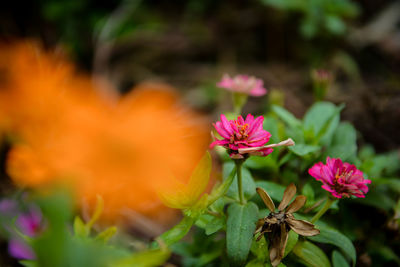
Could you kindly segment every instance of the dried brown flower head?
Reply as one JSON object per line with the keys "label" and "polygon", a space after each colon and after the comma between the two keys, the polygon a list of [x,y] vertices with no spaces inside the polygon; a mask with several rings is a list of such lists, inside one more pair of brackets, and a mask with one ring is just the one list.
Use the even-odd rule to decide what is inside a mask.
{"label": "dried brown flower head", "polygon": [[285,189],[282,201],[278,207],[278,212],[275,212],[275,206],[272,200],[268,194],[264,189],[258,187],[256,190],[259,195],[267,207],[270,211],[270,214],[266,217],[258,221],[255,234],[259,234],[257,241],[261,239],[264,234],[268,232],[270,258],[272,266],[277,266],[281,261],[284,255],[286,245],[288,238],[288,234],[291,229],[300,235],[307,236],[311,236],[318,235],[320,232],[313,224],[307,221],[295,219],[293,213],[303,207],[306,201],[306,197],[302,195],[297,196],[293,202],[288,207],[288,205],[296,193],[296,186],[292,183]]}

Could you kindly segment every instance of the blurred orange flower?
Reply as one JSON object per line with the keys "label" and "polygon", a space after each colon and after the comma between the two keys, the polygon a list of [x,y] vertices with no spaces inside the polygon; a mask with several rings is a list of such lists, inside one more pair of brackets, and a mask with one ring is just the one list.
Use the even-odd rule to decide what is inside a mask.
{"label": "blurred orange flower", "polygon": [[52,53],[46,53],[31,43],[25,43],[0,48],[0,127],[15,136],[13,145],[8,157],[7,166],[8,172],[17,185],[37,188],[55,182],[72,185],[79,197],[89,203],[94,203],[98,194],[103,197],[105,204],[105,216],[109,219],[119,218],[123,209],[131,209],[144,215],[157,216],[158,212],[164,209],[157,196],[157,189],[170,186],[168,178],[171,173],[183,182],[187,182],[196,164],[207,149],[209,132],[208,123],[203,118],[181,105],[177,96],[171,87],[163,84],[145,83],[135,87],[129,94],[119,99],[116,103],[101,97],[89,78],[78,74],[71,64]]}

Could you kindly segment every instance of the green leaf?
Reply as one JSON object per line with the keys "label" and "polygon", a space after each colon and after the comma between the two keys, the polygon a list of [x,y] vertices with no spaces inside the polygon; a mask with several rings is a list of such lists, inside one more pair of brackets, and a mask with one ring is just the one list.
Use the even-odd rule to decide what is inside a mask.
{"label": "green leaf", "polygon": [[271,170],[275,172],[278,172],[278,166],[279,168],[278,161],[277,163],[279,153],[273,153],[267,157],[260,157],[254,156],[256,157],[251,157],[245,161],[244,166],[249,168],[252,169],[261,169],[265,170],[266,169]]}
{"label": "green leaf", "polygon": [[386,260],[384,261],[395,261],[400,267],[400,258],[397,253],[394,252],[390,247],[379,244],[378,246],[374,246],[375,248],[371,254],[373,253],[377,253],[378,254]]}
{"label": "green leaf", "polygon": [[304,38],[310,39],[313,38],[316,34],[318,30],[317,24],[318,26],[318,21],[313,17],[315,16],[308,16],[300,21],[300,31]]}
{"label": "green leaf", "polygon": [[374,188],[370,188],[372,189],[366,194],[365,198],[358,198],[351,200],[358,203],[359,203],[363,205],[369,205],[376,208],[381,210],[390,211],[393,207],[395,205],[395,201],[389,195],[387,190],[386,185],[379,185]]}
{"label": "green leaf", "polygon": [[306,204],[309,203],[313,203],[315,198],[315,194],[313,189],[311,185],[309,184],[311,183],[307,183],[303,186],[302,191],[302,195],[306,196],[307,200]]}
{"label": "green leaf", "polygon": [[104,202],[103,198],[99,195],[97,195],[97,200],[95,209],[94,213],[93,213],[91,218],[87,224],[86,225],[87,230],[90,234],[90,230],[94,223],[97,221],[101,214],[103,210],[104,206]]}
{"label": "green leaf", "polygon": [[211,157],[208,151],[207,151],[195,168],[187,184],[181,182],[172,177],[170,181],[171,185],[169,189],[164,189],[164,191],[159,192],[159,196],[163,203],[167,206],[172,208],[181,209],[188,209],[197,206],[198,209],[201,205],[197,202],[204,200],[200,198],[201,194],[205,191],[209,181],[211,169]]}
{"label": "green leaf", "polygon": [[352,124],[345,122],[341,122],[337,128],[334,133],[333,139],[331,144],[325,152],[324,157],[329,156],[335,158],[341,158],[342,160],[346,160],[352,156],[356,154],[357,149],[357,145],[356,141],[357,137],[356,135],[356,131]]}
{"label": "green leaf", "polygon": [[[256,186],[251,174],[249,170],[243,166],[242,167],[242,186],[244,195],[246,199],[250,199],[256,192]],[[237,179],[234,179],[227,193],[226,194],[227,196],[234,199],[239,200],[238,195],[238,188]],[[234,163],[230,162],[224,164],[223,168],[223,172],[224,178],[227,177],[230,172],[235,168]]]}
{"label": "green leaf", "polygon": [[343,106],[336,107],[335,105],[329,102],[317,102],[308,110],[304,117],[303,121],[304,131],[312,130],[315,137],[321,138],[327,131],[330,128],[329,125],[335,117],[343,108]]}
{"label": "green leaf", "polygon": [[227,252],[229,260],[235,265],[239,266],[244,264],[247,258],[251,245],[253,238],[253,234],[256,226],[256,222],[258,218],[258,207],[252,202],[248,202],[247,204],[243,205],[236,203],[231,204],[228,209],[227,232]]}
{"label": "green leaf", "polygon": [[184,213],[185,214],[194,218],[198,218],[201,214],[203,214],[206,209],[209,205],[208,194],[204,194],[195,204],[195,205],[183,211]]}
{"label": "green leaf", "polygon": [[[171,246],[172,251],[176,254],[182,256],[179,266],[193,266],[191,267],[200,266],[209,266],[212,261],[219,257],[223,254],[225,255],[225,240],[221,239],[219,235],[206,236],[202,230],[198,229],[194,229],[192,235],[192,240],[189,242],[182,241]],[[226,256],[223,258],[226,259]]]}
{"label": "green leaf", "polygon": [[[210,263],[217,258],[220,257],[223,252],[224,248],[224,246],[220,246],[219,244],[216,244],[211,251],[203,252],[202,252],[200,256],[193,259],[194,264],[191,265],[189,264],[187,265],[191,266],[208,266],[209,264]],[[184,266],[187,266],[185,263]],[[224,245],[223,243],[220,244]]]}
{"label": "green leaf", "polygon": [[350,266],[345,258],[341,253],[336,250],[335,249],[332,253],[332,261],[333,267],[348,267]]}
{"label": "green leaf", "polygon": [[138,267],[154,267],[163,266],[163,264],[167,261],[170,256],[170,252],[167,248],[163,248],[161,249],[152,249],[136,253],[128,258],[124,259],[112,264],[113,267],[129,267],[133,266]]}
{"label": "green leaf", "polygon": [[276,8],[286,10],[298,10],[302,8],[302,1],[286,0],[287,1],[273,0],[262,0],[261,2],[266,5],[269,5]]}
{"label": "green leaf", "polygon": [[285,250],[284,257],[286,257],[292,250],[297,243],[298,241],[298,234],[293,231],[289,231],[289,235],[287,243]]}
{"label": "green leaf", "polygon": [[76,216],[74,220],[74,235],[80,237],[87,237],[89,235],[89,231],[88,231],[86,226],[79,216]]}
{"label": "green leaf", "polygon": [[244,266],[247,267],[265,267],[265,266],[264,262],[258,259],[254,259],[250,261]]}
{"label": "green leaf", "polygon": [[268,116],[270,117],[265,117],[265,119],[263,125],[263,129],[266,129],[271,135],[271,139],[270,137],[269,143],[278,143],[282,140],[279,135],[278,127],[279,123],[277,119],[274,117]]}
{"label": "green leaf", "polygon": [[388,153],[383,154],[375,155],[374,151],[372,147],[365,146],[360,152],[360,156],[363,160],[362,168],[364,172],[368,173],[369,177],[378,177],[384,175],[393,175],[397,172],[400,167],[400,159],[399,155],[397,151],[393,151]]}
{"label": "green leaf", "polygon": [[328,31],[329,31],[334,34],[338,35],[343,34],[346,30],[346,26],[345,24],[340,17],[331,15],[327,15],[325,19],[325,25]]}
{"label": "green leaf", "polygon": [[219,198],[219,199],[215,201],[215,202],[210,205],[209,206],[210,210],[215,211],[213,212],[223,213],[224,208],[225,204],[225,202],[223,198]]}
{"label": "green leaf", "polygon": [[32,241],[32,246],[36,255],[39,266],[63,266],[65,261],[66,252],[68,249],[68,241],[70,237],[66,224],[70,219],[72,214],[72,198],[66,191],[58,191],[53,194],[44,196],[40,195],[37,202],[40,206],[44,218],[46,218],[47,226],[45,232]]}
{"label": "green leaf", "polygon": [[222,228],[223,228],[225,222],[223,217],[214,217],[210,222],[210,223],[206,225],[205,231],[206,235],[210,235],[216,232]]}
{"label": "green leaf", "polygon": [[23,266],[28,267],[39,267],[38,262],[33,260],[22,260],[18,262]]}
{"label": "green leaf", "polygon": [[205,229],[210,222],[214,219],[214,216],[211,215],[206,213],[203,213],[203,214],[199,216],[195,222],[195,225],[200,228]]}
{"label": "green leaf", "polygon": [[266,261],[269,256],[268,244],[264,236],[258,241],[257,242],[254,238],[251,247],[251,252],[256,256],[259,261],[264,262]]}
{"label": "green leaf", "polygon": [[308,241],[299,241],[295,246],[293,249],[294,254],[299,257],[302,261],[306,263],[307,266],[318,267],[329,267],[331,266],[329,260],[326,255],[322,250],[312,243]]}
{"label": "green leaf", "polygon": [[271,107],[273,112],[283,121],[289,126],[292,128],[301,128],[301,121],[298,119],[291,113],[285,109],[279,106],[274,105]]}
{"label": "green leaf", "polygon": [[284,190],[286,189],[284,186],[277,184],[273,182],[267,181],[257,181],[256,184],[257,187],[260,187],[267,191],[267,192],[273,200],[277,201],[281,201],[283,196]]}
{"label": "green leaf", "polygon": [[190,178],[188,185],[188,195],[194,197],[192,198],[198,199],[200,196],[205,190],[208,184],[208,182],[210,178],[210,174],[212,166],[212,162],[211,157],[209,152],[207,151],[200,161],[197,165]]}
{"label": "green leaf", "polygon": [[336,246],[340,248],[346,255],[352,259],[354,265],[356,261],[356,251],[350,239],[349,239],[344,235],[338,231],[332,228],[324,226],[319,225],[318,227],[320,230],[320,234],[316,236],[308,237],[307,238],[315,242],[331,244]]}
{"label": "green leaf", "polygon": [[322,148],[319,146],[303,144],[297,144],[294,146],[289,147],[289,150],[293,152],[295,154],[299,156],[304,156],[310,153],[312,153],[320,150]]}
{"label": "green leaf", "polygon": [[96,236],[95,240],[102,241],[100,242],[106,243],[108,242],[110,238],[111,238],[116,234],[117,230],[118,229],[114,226],[113,226],[111,227],[110,227],[101,232]]}
{"label": "green leaf", "polygon": [[160,237],[167,246],[169,246],[179,241],[180,240],[188,233],[192,226],[195,220],[194,218],[187,216],[185,216],[179,223],[166,232],[163,233]]}
{"label": "green leaf", "polygon": [[214,203],[217,200],[224,196],[229,189],[236,175],[236,166],[230,173],[228,177],[219,185],[214,187],[211,193],[208,197],[208,205],[210,205]]}
{"label": "green leaf", "polygon": [[316,137],[319,142],[320,145],[329,146],[330,146],[333,137],[338,126],[340,122],[340,111],[342,108],[342,106],[340,106],[337,110],[337,112],[325,126],[318,136]]}

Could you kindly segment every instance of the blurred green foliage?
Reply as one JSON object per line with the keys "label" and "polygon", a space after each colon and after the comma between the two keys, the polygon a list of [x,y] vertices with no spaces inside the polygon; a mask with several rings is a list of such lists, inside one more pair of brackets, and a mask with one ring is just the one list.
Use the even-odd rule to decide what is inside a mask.
{"label": "blurred green foliage", "polygon": [[[117,231],[116,227],[112,226],[94,235],[92,227],[99,217],[102,211],[102,201],[100,197],[96,208],[90,220],[85,224],[80,217],[76,216],[72,228],[73,205],[71,197],[66,191],[61,190],[57,190],[33,197],[32,202],[37,204],[43,214],[44,222],[44,229],[42,233],[34,238],[29,238],[29,244],[37,257],[33,260],[23,260],[19,262],[24,266],[31,267],[77,266],[75,267],[128,267],[132,266],[149,267],[161,266],[170,256],[170,251],[165,245],[161,244],[159,248],[150,249],[132,252],[132,249],[110,241],[110,239]],[[0,221],[3,225],[4,221]]]}
{"label": "blurred green foliage", "polygon": [[356,17],[359,13],[359,8],[357,4],[349,0],[311,0],[307,1],[299,0],[260,0],[264,4],[275,8],[281,10],[289,12],[298,13],[301,15],[301,21],[299,25],[299,29],[302,35],[307,38],[312,38],[318,35],[324,35],[328,34],[335,35],[341,35],[345,33],[347,29],[346,23],[346,19]]}

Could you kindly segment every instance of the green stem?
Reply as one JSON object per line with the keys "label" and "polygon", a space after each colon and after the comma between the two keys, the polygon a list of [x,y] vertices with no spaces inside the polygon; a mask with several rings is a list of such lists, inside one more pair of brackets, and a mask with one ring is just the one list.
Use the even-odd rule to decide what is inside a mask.
{"label": "green stem", "polygon": [[234,112],[235,116],[239,116],[241,113],[242,107],[238,106],[234,106]]}
{"label": "green stem", "polygon": [[221,214],[220,213],[208,210],[205,212],[208,212],[206,213],[215,217],[221,217]]}
{"label": "green stem", "polygon": [[336,199],[334,199],[330,197],[328,197],[324,205],[320,211],[316,214],[315,215],[311,220],[311,223],[313,223],[317,221],[331,206],[335,200]]}
{"label": "green stem", "polygon": [[242,184],[242,165],[244,161],[242,160],[235,160],[237,172],[238,186],[239,200],[242,205],[245,203],[243,191]]}
{"label": "green stem", "polygon": [[241,114],[243,106],[246,104],[248,96],[244,94],[235,92],[232,96],[233,98],[233,102],[234,112],[236,116],[239,116]]}

